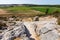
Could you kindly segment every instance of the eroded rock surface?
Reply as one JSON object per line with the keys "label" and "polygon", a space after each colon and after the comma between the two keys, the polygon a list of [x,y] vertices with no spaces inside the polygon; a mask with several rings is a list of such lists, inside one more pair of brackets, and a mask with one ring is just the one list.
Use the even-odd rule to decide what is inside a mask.
{"label": "eroded rock surface", "polygon": [[60,25],[58,25],[56,21],[58,20],[54,18],[52,18],[47,20],[47,17],[46,20],[43,20],[31,22],[25,22],[15,21],[11,23],[9,23],[7,22],[8,27],[6,28],[8,29],[4,30],[1,34],[0,32],[0,40],[59,40],[60,34]]}

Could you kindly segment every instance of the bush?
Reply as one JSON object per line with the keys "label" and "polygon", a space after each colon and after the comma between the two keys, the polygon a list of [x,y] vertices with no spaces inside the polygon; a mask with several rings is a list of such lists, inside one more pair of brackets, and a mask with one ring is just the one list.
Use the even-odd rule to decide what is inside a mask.
{"label": "bush", "polygon": [[53,12],[54,17],[59,17],[60,16],[60,12],[58,11],[54,11],[56,12]]}
{"label": "bush", "polygon": [[60,25],[60,17],[57,22],[58,22],[58,25]]}

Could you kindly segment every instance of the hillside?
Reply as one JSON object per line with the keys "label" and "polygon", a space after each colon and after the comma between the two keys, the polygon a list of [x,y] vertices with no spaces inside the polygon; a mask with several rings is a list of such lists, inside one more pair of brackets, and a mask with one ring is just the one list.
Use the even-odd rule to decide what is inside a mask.
{"label": "hillside", "polygon": [[0,9],[0,40],[60,40],[60,7],[59,6],[55,7],[57,6],[46,6],[42,5],[44,6],[34,5],[27,5],[23,4],[25,5],[0,5],[1,6]]}
{"label": "hillside", "polygon": [[47,7],[41,6],[30,6],[32,7],[28,6],[13,6],[9,7],[2,7],[1,9],[7,10],[9,14],[10,13],[14,13],[15,15],[15,13],[26,14],[31,14],[36,15],[34,14],[40,15],[42,11],[42,14],[47,14],[45,13],[49,14],[53,14],[55,11],[59,11],[60,13],[60,8],[55,6],[56,7],[52,7],[48,6]]}

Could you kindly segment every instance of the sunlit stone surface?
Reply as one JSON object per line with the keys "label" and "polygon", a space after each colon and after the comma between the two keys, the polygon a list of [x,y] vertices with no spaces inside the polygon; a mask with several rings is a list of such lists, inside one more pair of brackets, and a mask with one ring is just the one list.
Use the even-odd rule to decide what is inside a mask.
{"label": "sunlit stone surface", "polygon": [[[60,36],[60,32],[59,34],[60,29],[60,25],[59,25],[55,22],[58,20],[54,18],[48,19],[47,17],[46,20],[42,20],[44,19],[37,21],[29,22],[25,22],[15,21],[11,23],[7,22],[7,26],[8,25],[7,29],[2,31],[2,33],[0,33],[0,40],[59,40],[58,39]],[[17,39],[17,38],[18,38],[19,39]]]}

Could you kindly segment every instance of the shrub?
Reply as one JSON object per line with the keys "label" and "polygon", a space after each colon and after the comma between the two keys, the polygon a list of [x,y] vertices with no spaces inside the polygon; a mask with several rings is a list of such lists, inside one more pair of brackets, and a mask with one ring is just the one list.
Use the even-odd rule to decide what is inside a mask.
{"label": "shrub", "polygon": [[58,25],[60,25],[60,19],[59,17],[57,21]]}
{"label": "shrub", "polygon": [[53,15],[56,17],[59,17],[60,16],[60,12],[59,11],[55,11],[54,13],[53,11]]}

